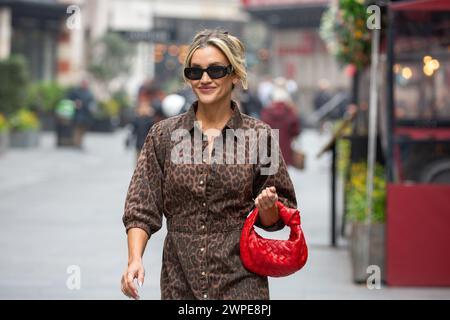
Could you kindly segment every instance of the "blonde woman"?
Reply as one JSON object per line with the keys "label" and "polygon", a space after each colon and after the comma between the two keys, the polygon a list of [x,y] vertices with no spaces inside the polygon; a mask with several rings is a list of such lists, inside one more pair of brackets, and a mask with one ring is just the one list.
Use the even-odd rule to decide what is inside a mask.
{"label": "blonde woman", "polygon": [[[296,208],[295,192],[279,149],[272,147],[272,142],[276,142],[267,124],[241,113],[235,101],[231,99],[232,90],[239,84],[247,88],[244,50],[244,46],[238,38],[219,30],[205,30],[195,35],[185,61],[184,77],[198,99],[186,113],[157,122],[151,129],[147,137],[129,186],[123,219],[128,238],[128,265],[121,279],[122,292],[130,298],[139,299],[138,286],[143,286],[145,273],[142,259],[148,239],[161,228],[163,214],[167,219],[168,233],[164,241],[163,262],[160,282],[162,299],[269,299],[268,279],[250,272],[244,268],[240,260],[239,247],[240,234],[247,216],[256,205],[260,211],[258,226],[270,231],[281,229],[284,225],[279,216],[275,202],[279,200],[288,207]],[[258,133],[258,138],[269,131],[268,141],[271,155],[265,163],[250,161],[256,150],[238,145],[239,132]]]}

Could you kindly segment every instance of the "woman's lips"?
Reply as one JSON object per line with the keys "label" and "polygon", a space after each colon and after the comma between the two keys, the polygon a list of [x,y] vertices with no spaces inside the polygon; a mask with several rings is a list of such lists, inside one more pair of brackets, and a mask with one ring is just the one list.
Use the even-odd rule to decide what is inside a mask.
{"label": "woman's lips", "polygon": [[199,90],[201,93],[207,94],[212,93],[215,89],[215,87],[200,87]]}

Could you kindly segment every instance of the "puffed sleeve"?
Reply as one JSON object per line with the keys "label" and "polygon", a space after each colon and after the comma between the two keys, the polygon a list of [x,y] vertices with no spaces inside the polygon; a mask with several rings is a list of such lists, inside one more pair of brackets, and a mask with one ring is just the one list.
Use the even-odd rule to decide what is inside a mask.
{"label": "puffed sleeve", "polygon": [[131,228],[137,227],[146,231],[149,237],[160,229],[162,225],[163,208],[162,187],[163,171],[157,157],[157,149],[164,147],[162,141],[162,136],[159,124],[157,122],[149,131],[130,182],[126,198],[124,214],[122,219],[127,232]]}
{"label": "puffed sleeve", "polygon": [[[253,184],[253,194],[254,200],[266,187],[275,186],[279,201],[289,208],[297,208],[297,202],[294,187],[288,172],[287,167],[279,147],[278,135],[274,135],[274,131],[268,129],[269,133],[268,134],[267,144],[269,159],[272,159],[272,152],[278,156],[278,165],[274,160],[269,161],[265,164],[261,164],[259,161],[256,165]],[[267,231],[276,231],[282,229],[285,225],[280,218],[278,222],[271,226],[263,226],[258,218],[255,225]],[[273,168],[269,170],[268,168]]]}

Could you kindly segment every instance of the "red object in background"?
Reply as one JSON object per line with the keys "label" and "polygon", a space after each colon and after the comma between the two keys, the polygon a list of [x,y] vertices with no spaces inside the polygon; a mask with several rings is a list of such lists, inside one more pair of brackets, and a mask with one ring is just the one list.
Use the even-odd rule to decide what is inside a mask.
{"label": "red object in background", "polygon": [[297,70],[296,66],[298,66],[294,63],[292,62],[287,62],[285,66],[285,71],[284,73],[288,79],[295,79],[297,74]]}
{"label": "red object in background", "polygon": [[450,185],[433,185],[417,184],[411,185],[403,184],[389,184],[387,190],[387,209],[386,260],[386,283],[391,286],[450,286]]}
{"label": "red object in background", "polygon": [[291,144],[293,139],[300,134],[300,121],[293,109],[293,107],[285,103],[286,102],[275,101],[261,111],[261,120],[270,125],[272,129],[279,129],[279,146],[286,165],[293,165],[293,157]]}
{"label": "red object in background", "polygon": [[395,136],[399,136],[403,135],[408,137],[413,140],[437,140],[435,141],[444,140],[450,140],[450,128],[445,127],[441,128],[428,128],[406,127],[399,127],[395,129]]}
{"label": "red object in background", "polygon": [[406,1],[394,3],[389,4],[390,8],[394,10],[400,10],[405,11],[409,10],[416,11],[423,11],[421,10],[430,11],[446,11],[450,10],[450,1],[446,0],[418,0],[416,1]]}
{"label": "red object in background", "polygon": [[70,70],[70,61],[66,60],[61,60],[59,61],[58,62],[58,73],[68,73]]}
{"label": "red object in background", "polygon": [[355,75],[356,71],[356,66],[353,64],[348,64],[347,66],[346,64],[345,70],[346,71],[344,71],[347,76],[351,78],[352,77]]}

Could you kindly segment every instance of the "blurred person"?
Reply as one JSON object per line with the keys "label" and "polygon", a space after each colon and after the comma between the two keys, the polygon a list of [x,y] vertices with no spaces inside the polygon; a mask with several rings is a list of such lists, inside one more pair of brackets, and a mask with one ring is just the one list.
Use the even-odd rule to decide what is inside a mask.
{"label": "blurred person", "polygon": [[151,79],[146,79],[140,87],[139,86],[137,97],[137,105],[140,106],[141,104],[144,111],[146,106],[150,108],[154,113],[155,120],[156,122],[164,119],[164,115],[162,113],[161,108],[161,104],[164,97],[164,94],[159,88],[156,84],[155,80]]}
{"label": "blurred person", "polygon": [[256,94],[255,94],[250,90],[242,90],[239,95],[240,104],[242,112],[254,118],[259,119],[260,117],[261,110],[263,109],[262,105],[259,99]]}
{"label": "blurred person", "polygon": [[259,99],[263,107],[264,108],[269,105],[271,101],[271,97],[274,85],[270,76],[265,76],[258,86],[257,93]]}
{"label": "blurred person", "polygon": [[84,79],[81,82],[79,86],[75,87],[69,91],[68,98],[74,102],[76,107],[74,117],[73,115],[74,139],[73,137],[74,146],[80,149],[84,148],[83,147],[83,139],[87,131],[92,124],[93,120],[92,111],[94,107],[96,102],[94,97],[89,87],[88,81]]}
{"label": "blurred person", "polygon": [[261,120],[265,122],[275,129],[279,129],[280,148],[285,161],[287,165],[293,165],[293,151],[291,146],[293,139],[300,134],[300,121],[298,117],[290,95],[285,87],[283,82],[279,81],[277,86],[275,86],[272,96],[272,103],[261,112]]}
{"label": "blurred person", "polygon": [[140,154],[146,138],[150,129],[156,121],[156,117],[155,112],[151,105],[143,104],[139,104],[136,109],[136,113],[134,118],[131,123],[131,137],[133,142],[134,140],[136,155],[136,164]]}
{"label": "blurred person", "polygon": [[318,88],[314,96],[313,105],[314,103],[314,108],[316,111],[332,98],[332,96],[329,90],[329,84],[328,80],[324,79],[320,79],[318,83]]}
{"label": "blurred person", "polygon": [[[292,183],[279,150],[271,150],[272,158],[280,159],[276,173],[266,174],[262,164],[240,164],[228,165],[217,162],[216,148],[221,144],[215,138],[222,139],[226,130],[257,129],[270,132],[270,127],[261,121],[241,113],[236,102],[231,99],[233,88],[240,83],[247,88],[244,48],[240,40],[224,31],[216,30],[205,30],[196,34],[188,50],[185,62],[184,75],[197,98],[186,113],[166,119],[155,124],[148,135],[128,189],[123,220],[128,235],[128,266],[121,279],[122,292],[128,297],[139,299],[135,279],[142,286],[145,274],[142,259],[147,242],[151,236],[161,228],[163,215],[167,218],[167,233],[164,245],[161,279],[161,299],[269,299],[268,279],[246,270],[240,260],[239,245],[241,231],[248,214],[256,206],[260,210],[257,225],[269,231],[280,230],[284,225],[278,214],[277,199],[289,207],[296,208],[296,197]],[[202,157],[199,164],[174,163],[172,156],[178,145],[170,138],[173,132],[182,133],[182,138],[192,143],[198,133],[202,139]],[[190,148],[187,159],[192,159]],[[232,157],[238,158],[235,150]]]}
{"label": "blurred person", "polygon": [[286,82],[286,88],[291,97],[293,102],[294,102],[298,101],[299,97],[299,87],[297,81],[296,81],[293,79],[287,79]]}

